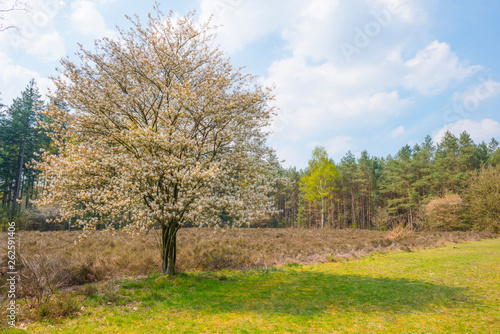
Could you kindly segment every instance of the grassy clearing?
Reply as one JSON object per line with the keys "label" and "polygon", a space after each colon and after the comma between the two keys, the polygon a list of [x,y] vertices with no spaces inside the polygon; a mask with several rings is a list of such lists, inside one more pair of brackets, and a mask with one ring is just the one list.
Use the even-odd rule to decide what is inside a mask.
{"label": "grassy clearing", "polygon": [[247,271],[192,272],[182,274],[172,279],[155,274],[149,275],[146,279],[121,281],[88,291],[83,304],[85,308],[72,318],[58,321],[43,321],[27,325],[28,331],[39,333],[65,332],[92,333],[126,333],[173,332],[189,333],[216,332],[241,333],[264,332],[392,333],[500,333],[500,297],[498,288],[500,283],[500,239],[493,239],[420,251],[377,254],[355,261],[308,265],[292,264],[266,269],[261,268]]}
{"label": "grassy clearing", "polygon": [[[222,233],[206,228],[181,229],[178,238],[177,270],[182,271],[213,271],[225,269],[247,269],[265,266],[277,266],[291,263],[308,264],[323,262],[336,262],[348,259],[357,259],[373,252],[422,249],[442,246],[449,243],[457,243],[494,237],[498,236],[488,232],[416,232],[403,229],[396,229],[388,232],[350,229],[341,230],[265,229],[236,229]],[[20,232],[18,238],[18,251],[19,255],[17,270],[21,279],[17,285],[17,297],[26,302],[24,307],[29,309],[38,308],[41,301],[50,301],[55,290],[130,276],[144,276],[160,270],[160,254],[155,238],[155,230],[149,234],[132,237],[121,232],[99,232],[88,239],[75,244],[80,232],[57,231],[59,232]],[[7,302],[6,277],[0,277],[0,309]],[[0,234],[0,248],[7,249],[7,234]],[[7,254],[5,253],[1,263],[7,264]],[[67,310],[63,307],[60,313],[67,314]]]}
{"label": "grassy clearing", "polygon": [[[394,236],[389,232],[349,229],[342,230],[292,229],[239,229],[215,233],[213,229],[203,228],[189,228],[179,230],[177,266],[178,271],[211,271],[225,269],[244,269],[262,266],[272,266],[294,263],[308,264],[320,262],[339,261],[345,259],[356,259],[375,251],[411,250],[438,247],[447,244],[496,237],[496,235],[486,232],[413,232],[406,235]],[[78,238],[79,232],[58,231],[58,232],[19,232],[18,250],[27,265],[53,272],[62,285],[68,286],[133,275],[145,275],[161,268],[160,253],[154,231],[147,235],[132,237],[121,232],[100,232],[78,244],[73,244]],[[0,234],[0,249],[6,249],[7,238],[5,234]],[[5,254],[2,264],[7,262]]]}

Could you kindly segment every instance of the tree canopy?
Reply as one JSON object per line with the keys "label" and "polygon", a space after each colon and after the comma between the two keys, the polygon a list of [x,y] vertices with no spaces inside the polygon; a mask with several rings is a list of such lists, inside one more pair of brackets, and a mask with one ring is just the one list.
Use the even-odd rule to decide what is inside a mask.
{"label": "tree canopy", "polygon": [[43,103],[37,86],[34,80],[31,80],[25,89],[21,92],[21,96],[13,100],[12,104],[4,112],[0,113],[0,173],[1,205],[9,219],[13,219],[18,213],[20,206],[18,202],[22,201],[23,208],[30,207],[30,200],[36,196],[36,186],[37,172],[27,165],[30,161],[39,159],[37,152],[42,148],[49,149],[50,139],[41,131],[37,129],[39,125],[35,111],[41,107]]}
{"label": "tree canopy", "polygon": [[470,219],[476,229],[489,229],[496,233],[500,232],[500,165],[484,167],[472,175],[469,189],[466,194],[466,198],[469,204]]}
{"label": "tree canopy", "polygon": [[58,206],[61,220],[71,219],[87,233],[103,223],[108,229],[121,228],[130,232],[144,231],[154,226],[161,227],[163,270],[165,274],[175,274],[176,234],[179,228],[186,224],[213,226],[239,226],[262,218],[272,210],[272,200],[268,195],[274,183],[277,165],[272,150],[265,146],[266,133],[263,129],[275,113],[268,103],[272,96],[270,90],[256,84],[253,77],[233,68],[222,52],[213,45],[213,29],[207,24],[195,24],[192,13],[180,18],[163,14],[158,8],[143,26],[139,19],[130,19],[133,25],[130,30],[120,30],[117,40],[107,38],[97,41],[95,51],[82,49],[78,52],[79,64],[67,59],[62,60],[61,75],[53,80],[59,93],[53,100],[63,101],[74,111],[69,113],[54,102],[43,112],[52,122],[44,124],[51,132],[59,153],[45,152],[42,163],[38,164],[45,187],[38,206]]}
{"label": "tree canopy", "polygon": [[334,180],[338,177],[338,173],[332,159],[329,158],[325,148],[323,147],[315,147],[312,158],[309,163],[308,173],[301,178],[300,188],[304,193],[305,199],[312,202],[317,201],[321,201],[321,227],[324,228],[325,201],[329,199],[333,193],[334,187]]}
{"label": "tree canopy", "polygon": [[[385,229],[400,225],[421,229],[462,230],[473,228],[483,229],[491,227],[496,218],[489,218],[479,225],[479,214],[483,209],[472,209],[480,207],[475,201],[486,207],[489,200],[496,197],[493,191],[490,195],[472,196],[468,195],[486,178],[481,179],[475,175],[480,168],[498,166],[500,154],[498,143],[494,138],[489,144],[483,143],[475,144],[468,133],[464,132],[457,137],[448,131],[438,143],[434,143],[432,138],[428,135],[421,144],[403,146],[394,156],[390,155],[384,158],[371,157],[366,150],[360,153],[358,159],[350,150],[337,164],[329,163],[336,168],[321,174],[318,161],[329,159],[323,148],[315,148],[308,167],[303,170],[289,169],[282,172],[292,182],[286,186],[280,186],[277,197],[280,209],[284,211],[280,216],[280,226],[320,227],[325,226],[336,228],[372,228]],[[329,179],[325,191],[317,191],[315,182]],[[276,226],[271,219],[270,224]]]}

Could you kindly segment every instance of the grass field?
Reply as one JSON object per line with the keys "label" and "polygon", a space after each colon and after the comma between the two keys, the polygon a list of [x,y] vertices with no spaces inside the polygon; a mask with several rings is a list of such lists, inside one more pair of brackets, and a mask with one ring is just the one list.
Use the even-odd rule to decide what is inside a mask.
{"label": "grass field", "polygon": [[[277,266],[289,263],[310,264],[335,260],[356,259],[373,252],[404,250],[413,250],[437,247],[450,243],[457,243],[495,237],[493,233],[472,231],[466,232],[413,232],[407,235],[401,236],[390,231],[377,231],[353,229],[271,229],[250,229],[244,228],[214,233],[214,229],[204,228],[184,228],[179,231],[177,243],[178,250],[176,267],[181,272],[204,271],[214,271],[224,269],[248,269],[265,266]],[[154,270],[161,270],[160,251],[157,244],[157,234],[153,231],[147,235],[131,237],[122,232],[99,232],[79,243],[74,244],[81,232],[70,232],[66,231],[50,232],[23,231],[19,233],[18,248],[23,266],[18,267],[23,278],[22,287],[24,295],[33,295],[33,283],[43,279],[61,287],[66,287],[104,280],[121,278],[125,276],[148,275]],[[0,249],[7,249],[7,236],[0,233]],[[3,295],[1,286],[5,283],[0,277],[0,302]],[[7,263],[6,252],[0,266]],[[43,277],[46,273],[50,273],[49,277]]]}
{"label": "grass field", "polygon": [[489,239],[413,252],[395,252],[384,254],[373,254],[360,260],[309,265],[288,265],[244,271],[192,272],[182,274],[172,279],[153,274],[144,279],[138,279],[117,281],[102,291],[87,288],[87,297],[80,296],[83,307],[76,316],[56,321],[44,321],[26,325],[27,332],[46,333],[150,333],[154,332],[197,333],[317,332],[332,333],[500,333],[500,239]]}

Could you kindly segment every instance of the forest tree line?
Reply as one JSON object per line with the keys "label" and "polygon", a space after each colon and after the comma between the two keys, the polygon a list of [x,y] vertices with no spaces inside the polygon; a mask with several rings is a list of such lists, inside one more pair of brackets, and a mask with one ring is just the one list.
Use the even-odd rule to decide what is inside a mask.
{"label": "forest tree line", "polygon": [[42,149],[50,149],[50,138],[43,132],[38,129],[39,116],[37,112],[44,103],[34,80],[31,80],[19,97],[15,98],[10,106],[4,105],[0,99],[0,219],[3,224],[17,217],[31,207],[31,200],[37,197],[37,172],[30,167],[30,162],[38,159],[37,153]]}
{"label": "forest tree line", "polygon": [[[435,144],[429,135],[423,142],[414,146],[406,145],[395,155],[384,158],[372,157],[367,151],[363,151],[357,159],[350,150],[336,165],[323,147],[316,147],[307,168],[300,170],[294,168],[282,169],[281,172],[289,181],[286,185],[278,187],[275,197],[277,206],[280,212],[267,223],[272,226],[283,226],[376,229],[384,230],[400,225],[418,229],[457,230],[466,230],[476,227],[470,214],[467,210],[468,202],[472,202],[480,196],[475,187],[483,181],[493,188],[479,200],[498,197],[500,158],[499,143],[493,138],[488,144],[484,143],[475,144],[468,133],[464,132],[458,137],[447,131],[441,141]],[[497,218],[494,223],[497,227],[500,220],[499,205],[493,203],[490,214]]]}

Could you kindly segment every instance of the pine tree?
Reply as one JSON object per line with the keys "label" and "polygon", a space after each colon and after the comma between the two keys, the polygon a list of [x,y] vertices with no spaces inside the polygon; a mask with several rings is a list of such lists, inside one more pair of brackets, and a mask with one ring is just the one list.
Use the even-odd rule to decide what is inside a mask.
{"label": "pine tree", "polygon": [[417,211],[418,203],[418,193],[414,186],[415,179],[415,174],[412,169],[412,150],[410,146],[406,144],[398,153],[395,158],[388,158],[387,167],[385,171],[381,188],[381,193],[385,195],[388,211],[393,217],[403,224],[408,223],[411,227],[414,221],[414,217]]}
{"label": "pine tree", "polygon": [[[472,175],[484,165],[500,165],[500,150],[498,142],[493,138],[487,146],[484,142],[476,146],[468,133],[464,131],[458,138],[448,131],[437,147],[430,136],[426,136],[423,142],[412,147],[405,145],[395,157],[389,156],[385,158],[370,157],[367,151],[362,151],[360,159],[356,159],[350,150],[337,166],[339,175],[334,181],[334,198],[328,205],[332,209],[327,218],[337,221],[331,226],[369,228],[373,226],[380,228],[388,227],[398,222],[413,226],[422,219],[426,219],[425,209],[431,201],[438,203],[462,194],[466,188]],[[299,194],[298,221],[305,226],[311,226],[315,219],[319,220],[321,216],[321,205],[307,200],[305,190],[301,188]],[[308,168],[305,177],[311,177],[311,172]],[[460,222],[456,224],[464,224],[461,229],[466,228],[467,222]],[[419,226],[424,227],[425,223]]]}
{"label": "pine tree", "polygon": [[276,184],[275,205],[278,211],[271,221],[271,225],[274,227],[287,227],[292,226],[296,222],[299,203],[299,193],[300,173],[294,168],[282,169],[279,170],[279,174],[288,182]]}
{"label": "pine tree", "polygon": [[358,227],[357,202],[357,198],[358,186],[356,178],[357,168],[358,168],[356,158],[349,150],[346,155],[342,158],[338,168],[340,174],[341,184],[341,195],[344,202],[343,214],[344,222],[344,226]]}
{"label": "pine tree", "polygon": [[374,180],[375,182],[373,171],[374,168],[373,163],[367,151],[362,151],[361,156],[358,160],[358,167],[356,173],[356,182],[358,186],[359,205],[358,206],[359,211],[358,214],[361,228],[367,228],[371,226],[371,217],[373,209],[373,200]]}
{"label": "pine tree", "polygon": [[436,171],[434,175],[438,183],[439,191],[439,196],[443,197],[446,193],[455,191],[458,179],[457,180],[459,161],[459,144],[458,140],[451,132],[447,131],[438,146],[436,153]]}
{"label": "pine tree", "polygon": [[31,80],[28,85],[18,98],[14,99],[13,103],[7,110],[5,116],[1,121],[0,125],[1,129],[0,141],[2,142],[2,148],[0,151],[0,180],[2,192],[2,205],[11,209],[11,218],[16,215],[20,207],[17,203],[22,199],[26,208],[30,205],[30,200],[34,197],[37,172],[28,166],[30,162],[38,159],[37,152],[42,148],[48,148],[50,140],[43,132],[38,129],[37,112],[41,107],[42,103],[41,96],[34,80]]}
{"label": "pine tree", "polygon": [[500,164],[500,153],[499,142],[494,138],[492,138],[492,139],[488,146],[488,152],[489,156],[488,163],[494,166]]}
{"label": "pine tree", "polygon": [[435,148],[432,142],[432,138],[427,135],[424,141],[421,145],[416,145],[413,149],[413,170],[415,174],[415,181],[413,185],[418,194],[419,201],[427,201],[434,191],[433,186],[434,180],[433,176],[435,167],[434,162],[434,156]]}
{"label": "pine tree", "polygon": [[457,182],[460,192],[466,189],[467,185],[467,181],[474,170],[479,169],[481,165],[481,159],[479,155],[478,150],[476,146],[468,133],[464,131],[460,134],[459,141],[459,172],[457,176]]}

